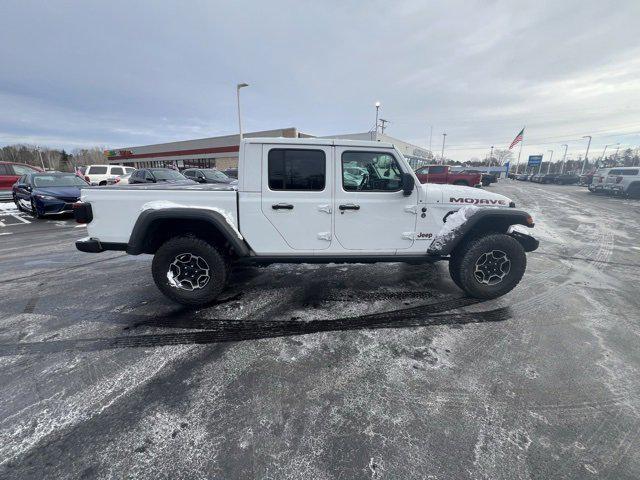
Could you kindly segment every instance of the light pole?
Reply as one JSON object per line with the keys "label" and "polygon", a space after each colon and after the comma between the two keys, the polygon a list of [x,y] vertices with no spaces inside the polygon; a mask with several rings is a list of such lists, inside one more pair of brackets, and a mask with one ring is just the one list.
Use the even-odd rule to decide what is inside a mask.
{"label": "light pole", "polygon": [[620,143],[617,144],[616,152],[614,156],[614,157],[617,165],[618,159],[618,154],[620,146]]}
{"label": "light pole", "polygon": [[[614,144],[608,144],[606,144],[602,155],[600,160],[604,165],[604,160],[606,153],[607,149],[609,146],[613,146]],[[620,144],[618,143],[619,144],[615,144],[616,145],[619,147]]]}
{"label": "light pole", "polygon": [[238,113],[239,135],[239,139],[241,143],[243,136],[241,117],[240,96],[240,89],[249,86],[249,84],[245,83],[241,83],[237,84],[237,103]]}
{"label": "light pole", "polygon": [[373,140],[377,140],[378,126],[379,111],[380,105],[381,105],[379,101],[376,101],[375,106],[376,110],[375,125],[375,139]]}
{"label": "light pole", "polygon": [[429,150],[431,154],[432,152],[432,140],[433,130],[433,126],[430,126],[430,130],[429,145]]}
{"label": "light pole", "polygon": [[441,163],[444,164],[444,154],[445,142],[447,134],[443,132],[443,139],[441,157]]}
{"label": "light pole", "polygon": [[585,167],[588,160],[588,154],[590,145],[592,138],[592,136],[588,135],[581,137],[584,138],[589,138],[587,148],[584,159],[581,171],[581,174],[584,174]]}
{"label": "light pole", "polygon": [[561,174],[565,173],[564,172],[564,169],[566,158],[568,148],[568,144],[563,144],[562,146],[566,147],[565,148],[562,161]]}
{"label": "light pole", "polygon": [[548,152],[552,152],[551,153],[549,161],[547,170],[547,174],[549,174],[550,170],[550,164],[551,166],[554,150],[548,150]]}

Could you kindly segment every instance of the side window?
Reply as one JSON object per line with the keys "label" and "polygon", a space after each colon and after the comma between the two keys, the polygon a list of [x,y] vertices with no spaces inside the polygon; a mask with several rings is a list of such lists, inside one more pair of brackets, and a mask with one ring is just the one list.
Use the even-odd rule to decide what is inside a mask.
{"label": "side window", "polygon": [[620,173],[621,171],[617,169],[613,169],[608,172],[608,175],[620,175]]}
{"label": "side window", "polygon": [[0,164],[0,175],[9,175],[9,170],[8,166],[4,164]]}
{"label": "side window", "polygon": [[637,169],[634,169],[630,170],[622,170],[622,175],[627,176],[636,176],[639,174],[639,170]]}
{"label": "side window", "polygon": [[399,191],[401,188],[401,176],[402,172],[396,159],[390,154],[379,152],[345,151],[342,155],[342,169],[343,187],[345,191]]}
{"label": "side window", "polygon": [[268,181],[270,190],[321,191],[325,189],[326,165],[326,159],[324,151],[320,150],[292,149],[270,149],[268,156]]}
{"label": "side window", "polygon": [[418,174],[427,174],[428,172],[428,167],[423,167],[416,170],[417,175]]}
{"label": "side window", "polygon": [[124,169],[121,167],[111,167],[111,175],[124,175]]}
{"label": "side window", "polygon": [[445,167],[443,166],[430,166],[429,169],[429,174],[441,174],[445,173]]}
{"label": "side window", "polygon": [[145,169],[144,174],[144,179],[147,181],[153,181],[154,178],[150,171],[146,171]]}
{"label": "side window", "polygon": [[183,173],[186,177],[191,178],[193,178],[195,176],[195,172],[192,170],[185,170]]}
{"label": "side window", "polygon": [[91,171],[87,172],[92,175],[102,175],[107,174],[107,167],[105,166],[91,166],[89,170]]}

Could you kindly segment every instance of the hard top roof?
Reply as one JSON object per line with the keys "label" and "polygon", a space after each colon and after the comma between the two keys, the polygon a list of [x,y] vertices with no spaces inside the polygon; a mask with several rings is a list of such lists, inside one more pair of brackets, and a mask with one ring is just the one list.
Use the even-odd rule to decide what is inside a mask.
{"label": "hard top roof", "polygon": [[244,138],[243,143],[268,144],[283,144],[306,145],[333,146],[369,147],[372,148],[394,148],[393,144],[384,142],[360,140],[316,138],[300,138],[268,137],[256,137],[252,138]]}

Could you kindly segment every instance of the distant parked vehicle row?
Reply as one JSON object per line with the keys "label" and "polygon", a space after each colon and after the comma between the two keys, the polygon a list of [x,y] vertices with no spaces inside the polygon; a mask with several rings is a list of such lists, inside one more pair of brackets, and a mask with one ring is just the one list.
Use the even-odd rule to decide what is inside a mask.
{"label": "distant parked vehicle row", "polygon": [[536,183],[549,184],[570,185],[579,183],[579,176],[571,173],[564,173],[562,174],[519,174],[512,177],[519,181],[528,181]]}

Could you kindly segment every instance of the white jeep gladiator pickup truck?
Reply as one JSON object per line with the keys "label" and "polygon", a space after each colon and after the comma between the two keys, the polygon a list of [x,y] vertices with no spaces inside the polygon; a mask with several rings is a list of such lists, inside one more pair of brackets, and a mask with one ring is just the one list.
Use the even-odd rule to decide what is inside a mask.
{"label": "white jeep gladiator pickup truck", "polygon": [[187,185],[132,185],[119,188],[91,187],[82,189],[81,201],[74,205],[75,220],[87,224],[89,237],[75,242],[79,251],[95,253],[110,250],[121,250],[133,255],[153,253],[152,274],[158,287],[169,299],[191,306],[202,306],[214,301],[224,288],[232,265],[239,263],[263,264],[280,263],[349,263],[398,262],[420,263],[448,260],[452,280],[470,296],[485,299],[501,296],[515,287],[523,276],[526,266],[526,253],[539,247],[536,239],[512,228],[515,224],[533,228],[533,220],[507,197],[475,188],[440,184],[420,184],[405,158],[392,144],[378,142],[325,139],[252,138],[241,141],[237,187],[209,184]]}

